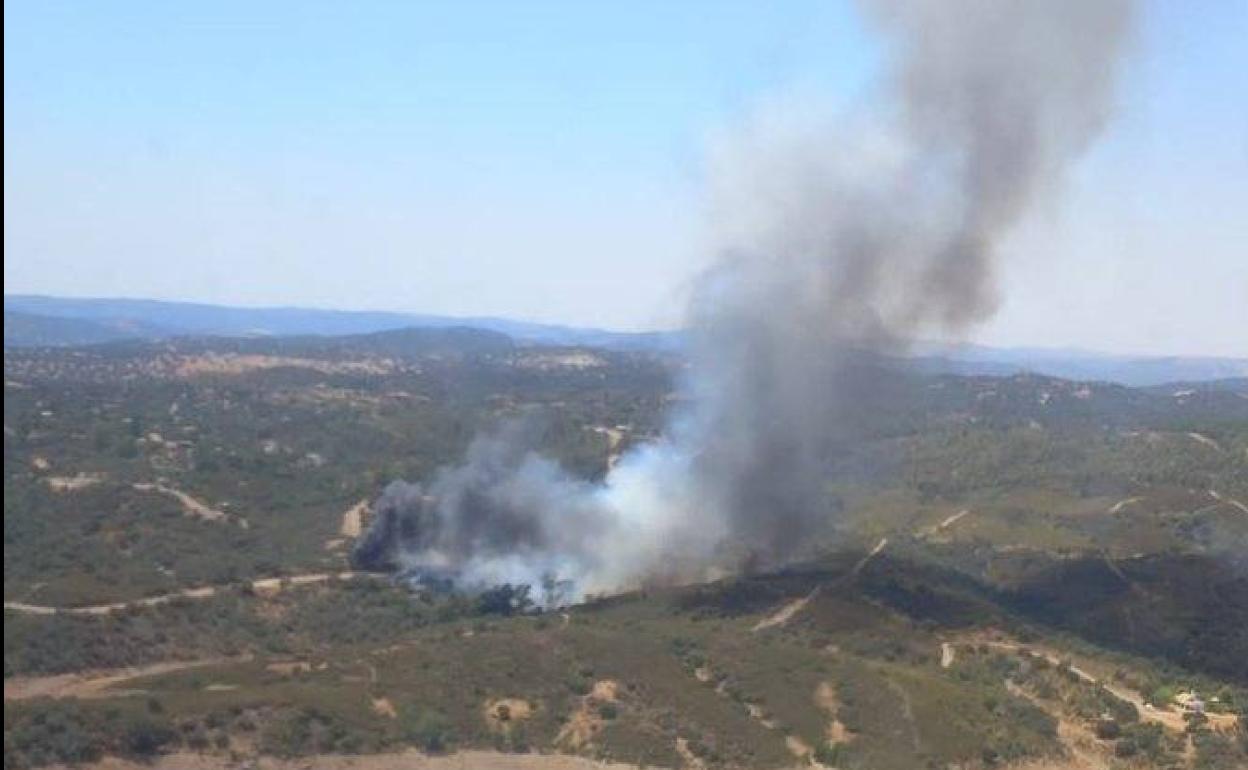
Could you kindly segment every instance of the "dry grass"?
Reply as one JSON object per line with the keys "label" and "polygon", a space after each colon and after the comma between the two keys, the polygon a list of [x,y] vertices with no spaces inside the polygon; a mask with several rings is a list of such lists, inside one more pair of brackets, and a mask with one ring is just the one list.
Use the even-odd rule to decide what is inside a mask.
{"label": "dry grass", "polygon": [[384,374],[394,370],[393,362],[386,360],[332,361],[286,356],[222,353],[210,353],[202,355],[181,357],[173,367],[174,376],[185,378],[212,375],[238,376],[249,372],[281,368],[297,368],[313,370],[325,374]]}

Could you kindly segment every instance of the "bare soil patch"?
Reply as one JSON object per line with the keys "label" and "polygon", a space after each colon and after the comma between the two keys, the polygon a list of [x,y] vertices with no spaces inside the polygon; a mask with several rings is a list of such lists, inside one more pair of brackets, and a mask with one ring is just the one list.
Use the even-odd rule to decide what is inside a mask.
{"label": "bare soil patch", "polygon": [[784,625],[805,608],[810,601],[816,596],[819,590],[818,586],[804,597],[787,603],[771,615],[761,620],[753,626],[752,631],[756,633],[766,629]]}
{"label": "bare soil patch", "polygon": [[351,361],[333,361],[296,357],[249,354],[209,353],[203,355],[182,357],[174,366],[174,375],[183,378],[211,375],[239,376],[253,371],[280,368],[295,368],[308,369],[325,374],[384,374],[394,369],[393,362],[384,359]]}
{"label": "bare soil patch", "polygon": [[380,697],[371,699],[371,707],[375,714],[391,719],[398,719],[398,712],[392,701],[385,697]]}
{"label": "bare soil patch", "polygon": [[96,473],[80,472],[72,476],[45,476],[44,481],[53,492],[73,492],[92,487],[106,480],[107,475],[103,473]]}
{"label": "bare soil patch", "polygon": [[1136,496],[1123,499],[1114,504],[1108,511],[1111,514],[1118,514],[1127,506],[1143,501],[1143,497]]}
{"label": "bare soil patch", "polygon": [[816,689],[814,696],[814,703],[831,718],[827,731],[829,741],[835,743],[845,743],[853,739],[854,735],[839,719],[840,702],[834,687],[831,683],[826,681],[820,683]]}
{"label": "bare soil patch", "polygon": [[1198,443],[1209,447],[1217,451],[1222,451],[1222,448],[1218,442],[1200,433],[1194,432],[1188,432],[1186,435],[1194,441]]}
{"label": "bare soil patch", "polygon": [[534,711],[534,706],[527,701],[519,698],[502,698],[486,701],[483,710],[484,717],[493,730],[508,731],[514,723],[523,721],[531,717]]}
{"label": "bare soil patch", "polygon": [[362,499],[344,512],[340,527],[340,534],[346,538],[358,538],[363,530],[363,521],[370,508],[368,499]]}
{"label": "bare soil patch", "polygon": [[277,673],[286,676],[290,676],[301,673],[311,672],[314,668],[310,662],[300,660],[298,661],[278,661],[270,663],[265,666],[265,670],[273,673]]}
{"label": "bare soil patch", "polygon": [[949,668],[956,661],[956,648],[951,643],[945,642],[941,642],[941,655],[940,664],[942,668]]}

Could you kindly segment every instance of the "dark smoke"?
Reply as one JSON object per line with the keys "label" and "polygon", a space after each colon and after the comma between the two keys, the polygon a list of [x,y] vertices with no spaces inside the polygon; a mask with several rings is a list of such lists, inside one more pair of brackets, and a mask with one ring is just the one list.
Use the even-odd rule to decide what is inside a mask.
{"label": "dark smoke", "polygon": [[1056,189],[1067,166],[1085,150],[1106,121],[1131,10],[1127,0],[872,0],[863,8],[884,34],[892,64],[876,101],[860,114],[805,132],[755,130],[714,155],[713,191],[722,255],[700,281],[690,311],[693,371],[685,385],[692,406],[672,420],[666,443],[642,448],[620,461],[602,486],[581,483],[503,434],[477,439],[463,465],[442,470],[426,490],[396,481],[378,501],[379,519],[356,553],[364,563],[388,559],[407,567],[446,570],[470,583],[531,582],[550,572],[575,580],[582,591],[616,590],[649,579],[693,579],[749,561],[766,566],[794,558],[829,526],[825,465],[835,448],[854,439],[879,374],[848,351],[896,351],[924,332],[958,333],[991,315],[996,306],[995,263],[1003,237],[1038,200]]}
{"label": "dark smoke", "polygon": [[[477,580],[470,567],[473,560],[496,564],[542,562],[552,576],[566,572],[579,565],[559,563],[558,553],[589,555],[604,529],[610,527],[606,508],[594,502],[593,485],[573,478],[552,461],[532,452],[533,422],[518,419],[503,426],[498,432],[478,437],[469,448],[463,465],[441,468],[427,487],[402,481],[391,482],[376,503],[374,521],[353,552],[353,560],[359,565],[378,568],[422,571],[424,577],[453,574],[473,584],[487,584],[494,577],[488,570]],[[524,576],[535,574],[524,568]]]}

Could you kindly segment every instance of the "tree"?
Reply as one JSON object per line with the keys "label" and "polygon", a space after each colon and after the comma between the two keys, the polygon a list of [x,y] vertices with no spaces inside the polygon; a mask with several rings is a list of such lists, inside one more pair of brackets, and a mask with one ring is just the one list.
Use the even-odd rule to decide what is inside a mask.
{"label": "tree", "polygon": [[504,583],[484,591],[477,597],[476,610],[478,614],[494,614],[507,616],[528,611],[533,606],[533,601],[530,597],[530,586],[526,584],[516,584]]}

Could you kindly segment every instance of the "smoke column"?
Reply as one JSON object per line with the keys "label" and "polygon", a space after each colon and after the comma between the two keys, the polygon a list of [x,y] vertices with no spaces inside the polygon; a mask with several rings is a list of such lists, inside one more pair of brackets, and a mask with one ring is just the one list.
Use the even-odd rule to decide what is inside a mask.
{"label": "smoke column", "polygon": [[998,245],[1031,206],[1057,190],[1064,171],[1094,140],[1111,112],[1114,82],[1131,20],[1130,0],[864,0],[862,10],[884,36],[889,65],[873,100],[833,126],[781,136],[758,130],[712,154],[712,194],[721,254],[699,281],[689,311],[692,365],[684,388],[689,406],[673,417],[663,442],[639,448],[619,461],[601,485],[575,480],[552,462],[526,450],[520,424],[475,440],[462,466],[443,468],[426,487],[395,481],[378,500],[376,522],[356,549],[356,562],[444,572],[469,587],[504,582],[538,583],[548,573],[574,581],[578,593],[619,590],[652,580],[693,580],[749,564],[769,566],[798,557],[833,517],[823,492],[829,455],[871,417],[859,406],[878,384],[878,370],[862,364],[860,351],[898,351],[922,332],[959,333],[990,316],[997,305],[994,276]]}

